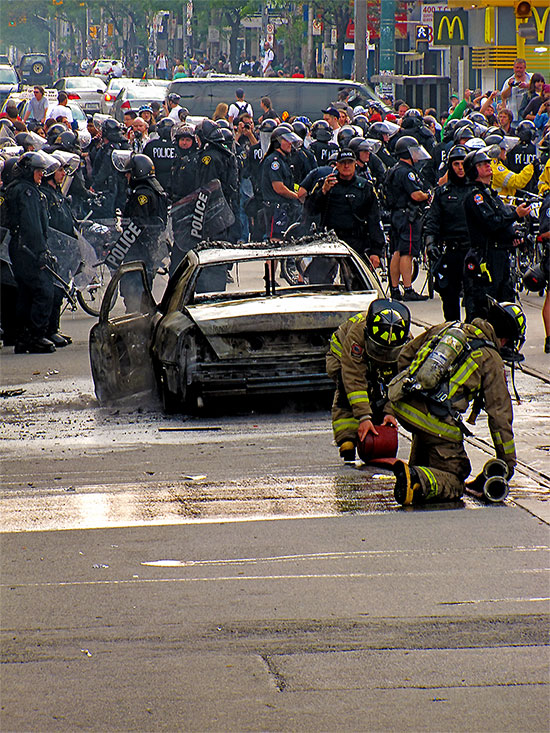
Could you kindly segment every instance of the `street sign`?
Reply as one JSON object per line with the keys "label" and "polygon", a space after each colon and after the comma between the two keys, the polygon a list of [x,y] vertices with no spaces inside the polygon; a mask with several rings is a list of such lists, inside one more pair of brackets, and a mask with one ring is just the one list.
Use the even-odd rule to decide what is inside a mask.
{"label": "street sign", "polygon": [[266,26],[266,33],[269,34],[274,34],[275,30],[275,27],[273,23],[268,23]]}

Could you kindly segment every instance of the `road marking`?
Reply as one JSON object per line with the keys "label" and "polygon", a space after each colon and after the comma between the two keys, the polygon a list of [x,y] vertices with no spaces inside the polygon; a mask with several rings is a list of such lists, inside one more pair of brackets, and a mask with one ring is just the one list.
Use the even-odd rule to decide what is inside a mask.
{"label": "road marking", "polygon": [[521,598],[509,598],[487,599],[476,599],[459,601],[439,602],[438,605],[450,606],[474,604],[489,603],[514,602],[545,602],[550,601],[550,597],[535,597],[525,598],[519,597]]}

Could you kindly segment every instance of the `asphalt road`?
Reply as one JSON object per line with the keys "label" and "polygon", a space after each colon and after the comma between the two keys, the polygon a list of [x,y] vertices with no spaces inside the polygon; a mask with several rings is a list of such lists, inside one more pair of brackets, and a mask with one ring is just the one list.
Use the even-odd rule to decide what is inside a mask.
{"label": "asphalt road", "polygon": [[[4,397],[3,488],[0,496],[2,577],[0,585],[3,657],[0,724],[3,731],[97,730],[102,731],[337,731],[547,731],[550,710],[548,641],[549,389],[535,374],[548,374],[548,358],[541,353],[542,333],[535,299],[531,300],[526,351],[533,373],[516,376],[523,403],[514,407],[521,465],[506,506],[484,507],[468,499],[461,504],[404,510],[393,502],[391,477],[370,468],[340,465],[331,437],[328,411],[318,410],[210,416],[190,419],[163,416],[157,404],[133,401],[120,407],[96,406],[85,345],[92,318],[78,314],[64,316],[63,329],[75,337],[75,345],[51,355],[14,355],[6,348],[0,355],[3,389],[25,389],[24,394]],[[482,419],[468,448],[475,471],[486,461],[488,433]],[[439,322],[440,310],[436,301],[412,306],[418,322]],[[405,433],[400,436],[400,455],[406,456],[409,444]]]}

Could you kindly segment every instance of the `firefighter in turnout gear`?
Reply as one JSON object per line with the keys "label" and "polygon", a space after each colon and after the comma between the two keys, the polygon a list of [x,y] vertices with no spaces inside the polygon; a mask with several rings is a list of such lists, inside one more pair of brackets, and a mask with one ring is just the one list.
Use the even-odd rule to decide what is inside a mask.
{"label": "firefighter in turnout gear", "polygon": [[354,461],[356,444],[372,431],[377,436],[376,426],[380,424],[398,426],[387,398],[387,385],[397,372],[397,359],[399,351],[409,338],[410,314],[406,305],[384,299],[379,299],[372,302],[367,312],[361,312],[344,322],[332,335],[326,361],[328,375],[337,383],[332,408],[332,424],[335,441],[339,447],[340,456],[346,461]]}
{"label": "firefighter in turnout gear", "polygon": [[402,349],[398,361],[399,373],[389,386],[388,392],[396,418],[413,435],[409,462],[397,461],[393,469],[396,476],[395,499],[401,504],[459,500],[463,493],[465,481],[472,469],[463,444],[463,433],[469,434],[461,419],[473,399],[473,410],[468,422],[473,423],[482,407],[488,415],[488,422],[497,458],[505,462],[508,469],[508,479],[512,476],[516,462],[516,456],[512,426],[513,417],[511,399],[507,387],[503,360],[518,361],[521,357],[519,352],[525,337],[526,319],[519,305],[512,303],[499,303],[491,298],[486,320],[476,318],[471,324],[456,322],[436,325],[419,335]]}

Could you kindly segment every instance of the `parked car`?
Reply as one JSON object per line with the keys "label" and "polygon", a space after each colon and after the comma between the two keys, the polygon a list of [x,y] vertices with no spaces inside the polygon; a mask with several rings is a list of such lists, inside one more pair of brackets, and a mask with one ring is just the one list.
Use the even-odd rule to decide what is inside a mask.
{"label": "parked car", "polygon": [[23,83],[30,85],[38,84],[44,86],[51,86],[53,83],[53,69],[47,54],[41,53],[31,53],[22,55],[19,65],[19,74]]}
{"label": "parked car", "polygon": [[[96,394],[101,403],[158,388],[166,411],[199,409],[211,400],[226,397],[278,395],[282,398],[310,393],[328,396],[335,387],[325,372],[325,357],[330,336],[341,323],[382,295],[380,287],[362,259],[349,247],[332,235],[305,238],[292,244],[264,243],[231,246],[226,243],[205,243],[188,252],[171,277],[158,306],[147,283],[144,263],[124,263],[112,278],[103,298],[99,320],[90,332],[90,358]],[[126,312],[117,293],[124,291],[124,278],[139,280],[140,291],[135,301],[140,303],[140,312]],[[286,275],[288,260],[295,262],[300,274],[299,281]]]}
{"label": "parked car", "polygon": [[125,77],[119,78],[112,78],[108,83],[100,103],[100,110],[102,114],[111,114],[111,110],[114,102],[118,94],[123,87],[133,84],[137,84],[141,81],[139,78]]}
{"label": "parked car", "polygon": [[111,113],[117,120],[122,121],[124,112],[128,110],[133,110],[137,111],[143,105],[153,101],[157,101],[162,104],[166,97],[166,89],[167,85],[154,84],[149,81],[140,82],[122,87],[113,104],[111,109]]}
{"label": "parked car", "polygon": [[110,75],[114,73],[115,67],[119,67],[122,75],[126,76],[126,69],[123,62],[119,59],[98,59],[94,64],[91,71],[91,75],[107,81]]}
{"label": "parked car", "polygon": [[172,81],[167,89],[169,93],[175,92],[181,96],[181,105],[187,108],[192,115],[205,115],[211,117],[220,102],[231,103],[235,97],[235,89],[243,88],[246,100],[251,103],[256,117],[261,115],[260,99],[265,96],[270,97],[274,110],[280,115],[286,111],[289,115],[298,114],[308,116],[312,121],[322,117],[322,110],[338,99],[338,91],[343,87],[350,90],[351,106],[364,105],[367,100],[376,101],[385,106],[369,86],[347,80],[321,79],[263,78],[254,78],[246,76],[222,76],[224,77],[189,78]]}
{"label": "parked car", "polygon": [[75,101],[86,113],[92,113],[100,111],[101,103],[106,87],[105,83],[101,79],[90,77],[73,76],[75,77],[64,77],[57,80],[54,85],[55,89],[66,92],[69,100]]}
{"label": "parked car", "polygon": [[19,84],[19,79],[15,70],[11,64],[6,64],[0,63],[0,103],[3,103],[11,93],[17,91]]}

